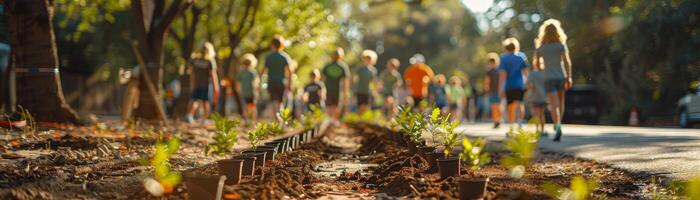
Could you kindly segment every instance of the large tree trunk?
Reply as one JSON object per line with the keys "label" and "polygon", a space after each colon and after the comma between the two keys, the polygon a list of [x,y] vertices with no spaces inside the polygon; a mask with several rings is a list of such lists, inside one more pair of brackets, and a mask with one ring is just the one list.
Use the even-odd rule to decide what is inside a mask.
{"label": "large tree trunk", "polygon": [[168,29],[175,17],[193,3],[188,0],[177,0],[171,1],[170,5],[166,7],[166,1],[162,0],[131,0],[132,11],[134,12],[137,26],[136,30],[138,34],[140,51],[146,65],[148,74],[152,83],[155,88],[155,94],[150,93],[144,76],[140,76],[139,83],[139,103],[134,112],[134,117],[138,119],[151,120],[160,120],[159,113],[158,103],[154,102],[152,96],[155,95],[159,100],[161,92],[163,72],[162,68],[163,58],[163,44]]}
{"label": "large tree trunk", "polygon": [[53,1],[47,0],[16,0],[5,2],[7,7],[10,37],[13,54],[12,63],[17,72],[16,77],[17,104],[28,110],[37,121],[79,123],[79,117],[65,101],[61,86],[60,77],[58,70],[59,63],[52,22],[54,11]]}

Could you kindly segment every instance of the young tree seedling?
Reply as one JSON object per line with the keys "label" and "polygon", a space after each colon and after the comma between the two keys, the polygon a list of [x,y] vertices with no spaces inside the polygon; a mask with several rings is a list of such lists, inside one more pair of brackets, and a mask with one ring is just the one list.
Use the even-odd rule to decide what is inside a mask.
{"label": "young tree seedling", "polygon": [[508,138],[503,144],[511,153],[502,159],[502,164],[509,168],[510,172],[510,176],[516,178],[520,178],[524,175],[526,166],[528,166],[533,156],[537,146],[540,136],[538,133],[530,131],[526,131],[522,129],[515,131],[511,129],[507,134]]}
{"label": "young tree seedling", "polygon": [[459,158],[470,166],[469,173],[473,174],[482,166],[490,162],[491,159],[488,153],[484,151],[486,143],[483,138],[480,137],[471,142],[468,138],[463,138],[462,144],[463,150],[459,154]]}
{"label": "young tree seedling", "polygon": [[572,178],[569,189],[550,182],[543,184],[542,188],[547,194],[554,198],[561,200],[584,200],[589,199],[598,186],[598,181],[595,179],[587,180],[581,176],[576,176]]}
{"label": "young tree seedling", "polygon": [[[181,182],[181,175],[177,172],[171,170],[170,157],[177,152],[181,143],[177,137],[173,137],[165,142],[163,141],[157,141],[154,148],[154,153],[151,159],[141,159],[141,163],[152,166],[154,170],[153,179],[148,179],[144,180],[144,186],[149,192],[155,196],[171,193],[176,186]],[[157,187],[151,180],[155,179],[161,187]]]}
{"label": "young tree seedling", "polygon": [[238,134],[234,129],[239,125],[239,121],[229,119],[217,113],[211,114],[211,118],[214,122],[215,126],[215,135],[213,138],[214,142],[208,144],[205,150],[205,155],[214,154],[221,156],[227,155],[231,150],[237,141]]}
{"label": "young tree seedling", "polygon": [[455,121],[456,122],[449,123],[442,128],[445,129],[445,133],[441,136],[443,136],[443,140],[444,154],[446,158],[449,157],[454,148],[459,141],[460,137],[463,134],[455,132],[455,128],[459,126],[459,122]]}
{"label": "young tree seedling", "polygon": [[266,139],[269,132],[267,123],[257,123],[256,127],[248,132],[248,139],[250,142],[251,146],[253,150],[256,150],[260,142]]}
{"label": "young tree seedling", "polygon": [[294,122],[292,110],[289,108],[284,108],[283,110],[279,111],[276,115],[276,116],[278,120],[283,126],[288,127],[295,127],[296,125],[296,123]]}

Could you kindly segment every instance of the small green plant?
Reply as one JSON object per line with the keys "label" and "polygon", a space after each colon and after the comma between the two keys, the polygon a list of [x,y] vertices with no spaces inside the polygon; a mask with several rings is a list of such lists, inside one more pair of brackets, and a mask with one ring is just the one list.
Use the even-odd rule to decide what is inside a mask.
{"label": "small green plant", "polygon": [[452,152],[459,141],[460,137],[462,134],[455,131],[457,126],[459,126],[459,122],[455,121],[456,122],[449,123],[449,125],[448,126],[444,126],[445,131],[442,135],[442,139],[445,157],[449,157],[451,153]]}
{"label": "small green plant", "polygon": [[409,139],[415,143],[418,143],[422,135],[428,124],[424,119],[422,113],[418,112],[413,112],[409,110],[400,112],[399,119],[399,124],[400,128],[405,134],[409,136]]}
{"label": "small green plant", "polygon": [[278,120],[283,126],[288,127],[292,127],[296,126],[296,123],[295,123],[292,111],[290,108],[284,108],[283,110],[279,111],[276,115],[276,116]]}
{"label": "small green plant", "polygon": [[537,132],[527,131],[520,129],[516,131],[511,129],[507,134],[508,138],[503,144],[511,153],[502,159],[502,164],[509,168],[511,177],[518,178],[522,177],[525,172],[525,167],[528,166],[533,156],[537,146],[540,136]]}
{"label": "small green plant", "polygon": [[177,152],[181,143],[177,137],[174,137],[166,141],[157,141],[154,148],[154,154],[150,159],[144,158],[141,159],[140,162],[145,165],[150,165],[154,170],[153,178],[162,186],[162,191],[166,194],[172,192],[175,187],[181,182],[181,175],[177,172],[171,170],[171,166],[170,161],[171,156]]}
{"label": "small green plant", "polygon": [[670,185],[669,189],[675,193],[676,194],[681,195],[687,199],[690,200],[700,200],[700,175],[692,178],[688,180],[682,181],[673,181]]}
{"label": "small green plant", "polygon": [[281,135],[284,133],[284,129],[279,123],[275,122],[271,122],[263,124],[267,127],[263,128],[267,131],[267,135],[272,135],[274,136]]}
{"label": "small green plant", "polygon": [[462,142],[463,150],[459,154],[459,158],[466,163],[471,166],[469,172],[471,175],[475,172],[482,166],[490,162],[491,159],[488,153],[484,151],[486,142],[483,138],[479,137],[472,141],[465,137]]}
{"label": "small green plant", "polygon": [[259,143],[267,138],[269,133],[268,123],[257,123],[256,127],[248,132],[248,140],[249,140],[253,150],[257,149]]}
{"label": "small green plant", "polygon": [[307,130],[313,128],[313,126],[322,122],[326,119],[326,114],[319,107],[315,105],[311,105],[310,108],[310,112],[308,112],[303,116],[302,117],[301,123],[303,128]]}
{"label": "small green plant", "polygon": [[554,198],[561,200],[584,200],[589,199],[598,186],[598,182],[596,179],[588,180],[581,176],[576,176],[572,178],[569,188],[566,188],[553,183],[546,183],[541,187],[547,194]]}
{"label": "small green plant", "polygon": [[442,135],[444,135],[446,131],[446,127],[451,125],[449,122],[449,118],[450,118],[449,114],[446,116],[441,116],[441,110],[438,108],[434,108],[436,109],[433,109],[429,119],[428,118],[427,131],[432,134],[431,135],[431,139],[433,144],[436,144],[436,138],[441,137],[445,137]]}
{"label": "small green plant", "polygon": [[215,126],[215,135],[213,138],[214,142],[207,145],[205,151],[205,155],[208,155],[212,153],[220,156],[224,156],[229,153],[237,141],[238,134],[234,129],[239,125],[239,121],[229,119],[217,113],[211,114],[211,118],[214,122]]}

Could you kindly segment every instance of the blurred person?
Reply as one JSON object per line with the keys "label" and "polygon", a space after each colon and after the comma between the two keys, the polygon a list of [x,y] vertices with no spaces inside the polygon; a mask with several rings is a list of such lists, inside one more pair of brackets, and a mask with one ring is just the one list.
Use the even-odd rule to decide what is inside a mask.
{"label": "blurred person", "polygon": [[566,44],[567,36],[564,32],[559,21],[554,19],[548,19],[540,26],[538,36],[535,41],[536,49],[533,64],[536,66],[543,65],[545,80],[545,88],[550,104],[550,111],[554,124],[555,134],[554,141],[560,141],[562,135],[561,122],[564,112],[565,91],[570,89],[573,83],[572,78],[572,67],[567,45]]}
{"label": "blurred person", "polygon": [[450,112],[446,109],[448,105],[448,98],[446,88],[446,79],[444,75],[443,74],[439,74],[434,77],[432,86],[430,92],[429,100],[435,107],[440,109],[443,112],[441,113],[445,113]]}
{"label": "blurred person", "polygon": [[384,99],[384,111],[387,116],[392,116],[398,111],[397,104],[399,90],[401,90],[403,85],[403,81],[401,75],[397,69],[400,65],[400,61],[396,58],[392,58],[387,62],[386,69],[380,74],[379,78],[381,81],[381,94]]}
{"label": "blurred person", "polygon": [[487,55],[488,59],[488,70],[485,77],[483,86],[484,90],[487,95],[490,106],[491,112],[491,117],[494,124],[493,128],[499,128],[502,119],[501,110],[501,100],[499,92],[500,77],[500,73],[498,69],[499,62],[500,58],[499,58],[498,54],[492,52]]}
{"label": "blurred person", "polygon": [[291,77],[292,73],[291,66],[292,61],[289,55],[283,51],[285,47],[285,39],[281,36],[276,36],[271,40],[270,51],[265,58],[265,63],[261,74],[267,75],[267,87],[272,107],[272,117],[279,111],[282,106],[283,101],[292,90]]}
{"label": "blurred person", "polygon": [[327,113],[335,120],[339,119],[342,107],[347,106],[350,83],[350,71],[347,64],[343,61],[344,55],[344,51],[342,48],[338,48],[331,53],[332,61],[324,66],[322,70],[322,78],[327,91],[326,102]]}
{"label": "blurred person", "polygon": [[[192,90],[192,99],[190,105],[188,114],[186,118],[188,122],[193,122],[195,114],[200,107],[204,110],[202,117],[202,119],[208,119],[211,109],[211,104],[216,105],[219,95],[219,91],[220,87],[217,72],[217,67],[215,59],[215,52],[213,44],[209,42],[205,42],[203,46],[194,54],[192,59],[188,64],[188,68],[190,68],[192,73],[191,74],[190,83]],[[210,91],[210,84],[213,91],[211,101],[209,95]]]}
{"label": "blurred person", "polygon": [[258,116],[257,111],[257,100],[259,96],[260,90],[259,86],[260,84],[260,79],[255,69],[257,65],[257,58],[253,54],[247,53],[241,57],[241,65],[242,69],[238,73],[236,77],[238,83],[236,89],[241,98],[242,102],[239,102],[245,110],[242,111],[244,119],[248,119],[257,120]]}
{"label": "blurred person", "polygon": [[302,103],[303,101],[305,111],[310,111],[312,106],[316,106],[318,108],[322,109],[325,107],[326,95],[326,88],[323,82],[321,82],[321,75],[319,69],[313,69],[310,75],[310,82],[306,84],[304,88],[304,92],[302,96]]}
{"label": "blurred person", "polygon": [[434,74],[432,70],[428,65],[424,64],[426,58],[421,54],[415,54],[409,61],[411,65],[406,69],[403,75],[404,81],[406,85],[410,88],[413,104],[414,108],[420,106],[421,102],[428,97],[428,87]]}
{"label": "blurred person", "polygon": [[467,94],[465,89],[463,86],[461,78],[453,75],[450,79],[449,83],[446,87],[447,96],[449,101],[449,111],[451,114],[453,120],[460,121],[462,120],[462,112],[465,105],[465,101],[467,98]]}
{"label": "blurred person", "polygon": [[533,71],[529,73],[527,78],[528,94],[528,101],[531,105],[533,117],[535,118],[536,126],[536,131],[544,135],[548,135],[544,131],[545,117],[544,111],[547,104],[547,99],[545,87],[545,76],[543,70],[541,66],[533,65]]}
{"label": "blurred person", "polygon": [[500,73],[499,82],[499,92],[500,96],[505,96],[507,103],[508,120],[511,125],[517,124],[519,128],[521,128],[524,114],[524,107],[521,103],[525,92],[525,84],[524,75],[527,75],[527,62],[524,54],[519,52],[519,41],[515,38],[508,38],[503,41],[503,45],[505,52],[501,55],[499,67]]}
{"label": "blurred person", "polygon": [[373,84],[376,80],[377,73],[374,64],[376,64],[377,58],[377,53],[371,50],[364,50],[361,55],[363,65],[355,70],[352,76],[354,83],[354,90],[356,101],[358,108],[358,113],[363,113],[369,109],[371,105],[372,101],[372,97],[375,92],[371,88],[371,84]]}

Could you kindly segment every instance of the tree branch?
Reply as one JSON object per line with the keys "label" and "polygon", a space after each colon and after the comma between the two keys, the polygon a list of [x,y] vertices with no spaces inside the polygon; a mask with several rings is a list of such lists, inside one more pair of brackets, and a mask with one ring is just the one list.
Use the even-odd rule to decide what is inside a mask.
{"label": "tree branch", "polygon": [[186,0],[183,4],[182,0],[173,0],[175,1],[171,4],[166,12],[161,18],[156,25],[156,30],[162,33],[165,31],[165,28],[169,27],[172,22],[174,21],[175,17],[179,14],[185,9],[192,5],[192,1],[188,0]]}

